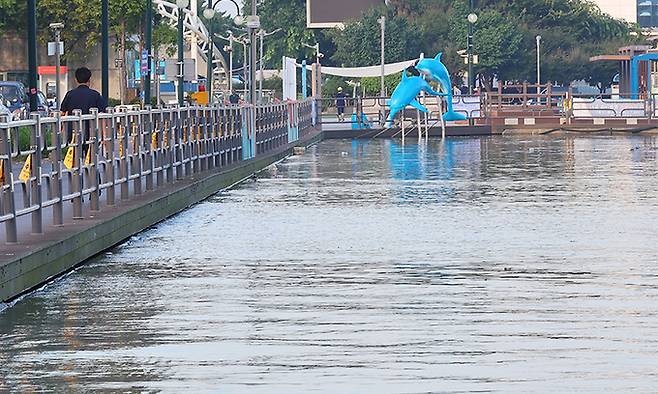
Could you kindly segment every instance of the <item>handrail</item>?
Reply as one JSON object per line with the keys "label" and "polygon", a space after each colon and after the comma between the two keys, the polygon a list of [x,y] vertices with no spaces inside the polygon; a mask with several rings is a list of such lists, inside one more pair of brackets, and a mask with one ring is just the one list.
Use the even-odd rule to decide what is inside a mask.
{"label": "handrail", "polygon": [[[0,120],[0,223],[4,223],[7,243],[18,243],[18,220],[24,216],[31,215],[31,233],[40,234],[44,232],[44,208],[52,209],[52,225],[62,226],[71,218],[84,218],[85,204],[92,212],[102,210],[100,195],[105,195],[104,205],[111,206],[116,205],[116,197],[126,200],[205,171],[225,167],[281,147],[308,133],[315,122],[312,118],[315,104],[312,99],[300,102],[256,106],[193,106],[158,108],[109,108],[104,114],[92,109],[90,114],[75,113],[65,116],[60,115],[44,117],[33,115],[30,119],[17,121]],[[72,217],[65,219],[63,205],[67,200],[73,203]],[[244,154],[245,144],[253,144],[257,148],[249,157]],[[244,130],[254,130],[253,136],[244,135]],[[295,132],[291,133],[290,125],[295,125]],[[251,112],[258,116],[244,116]]]}

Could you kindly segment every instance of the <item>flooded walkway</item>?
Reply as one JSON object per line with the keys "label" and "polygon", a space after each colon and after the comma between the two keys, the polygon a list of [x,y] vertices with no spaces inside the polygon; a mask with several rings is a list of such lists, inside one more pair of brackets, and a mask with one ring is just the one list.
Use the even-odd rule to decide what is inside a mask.
{"label": "flooded walkway", "polygon": [[132,239],[65,277],[0,312],[0,390],[107,391],[223,392],[346,392],[377,393],[550,391],[555,392],[652,391],[658,383],[656,360],[658,341],[658,141],[653,137],[577,137],[499,137],[430,141],[429,146],[401,145],[396,140],[326,141],[270,169],[258,179],[210,199]]}

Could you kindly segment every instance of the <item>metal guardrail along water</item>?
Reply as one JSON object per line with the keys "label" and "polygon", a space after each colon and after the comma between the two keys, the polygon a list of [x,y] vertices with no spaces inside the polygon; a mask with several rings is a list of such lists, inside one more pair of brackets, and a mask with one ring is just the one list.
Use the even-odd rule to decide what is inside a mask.
{"label": "metal guardrail along water", "polygon": [[[629,120],[632,125],[637,119],[649,123],[658,119],[658,93],[641,99],[630,99],[618,94],[576,94],[571,91],[554,91],[546,88],[538,93],[536,85],[507,85],[503,91],[484,92],[478,95],[454,95],[451,101],[455,112],[464,114],[472,121],[451,123],[455,125],[487,125],[504,124],[506,120],[515,118],[541,121],[545,124],[569,124],[573,122],[607,119],[625,122]],[[340,122],[336,114],[336,98],[327,98],[320,100],[322,117],[322,123],[326,125],[345,125],[355,128],[382,127],[389,112],[388,101],[390,97],[356,97],[346,99],[345,120]],[[439,98],[434,96],[426,96],[418,99],[429,111],[428,121],[435,125],[439,124]],[[403,113],[405,118],[414,123],[418,111],[409,107]],[[510,90],[518,89],[518,93],[509,93]],[[533,127],[536,123],[532,121],[527,124]],[[444,102],[443,113],[447,110]]]}
{"label": "metal guardrail along water", "polygon": [[[115,206],[117,195],[122,200],[127,200],[193,175],[234,164],[271,151],[305,136],[313,125],[312,100],[302,102],[278,104],[254,107],[195,106],[158,109],[116,108],[103,113],[93,110],[88,116],[77,112],[71,116],[43,117],[36,115],[28,120],[10,122],[0,119],[0,223],[4,223],[7,243],[18,242],[17,219],[31,215],[31,233],[43,234],[45,208],[52,212],[52,225],[64,226],[66,211],[75,219],[83,219],[86,212],[100,211],[103,203],[108,206]],[[65,209],[65,204],[70,201],[73,209]],[[21,151],[21,147],[27,142],[28,149]]]}

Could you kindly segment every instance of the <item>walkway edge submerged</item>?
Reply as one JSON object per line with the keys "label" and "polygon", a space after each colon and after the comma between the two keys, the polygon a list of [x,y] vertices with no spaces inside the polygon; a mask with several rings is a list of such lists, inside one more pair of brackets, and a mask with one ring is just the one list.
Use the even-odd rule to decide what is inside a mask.
{"label": "walkway edge submerged", "polygon": [[318,131],[310,134],[308,138],[289,145],[270,154],[247,161],[229,169],[213,173],[201,174],[203,178],[181,182],[163,193],[146,194],[139,200],[115,210],[105,220],[100,213],[99,218],[86,221],[75,231],[63,231],[59,239],[47,243],[0,265],[0,305],[4,302],[8,302],[30,291],[84,263],[88,259],[118,244],[130,237],[241,181],[292,154],[295,146],[311,146],[322,139],[322,132]]}

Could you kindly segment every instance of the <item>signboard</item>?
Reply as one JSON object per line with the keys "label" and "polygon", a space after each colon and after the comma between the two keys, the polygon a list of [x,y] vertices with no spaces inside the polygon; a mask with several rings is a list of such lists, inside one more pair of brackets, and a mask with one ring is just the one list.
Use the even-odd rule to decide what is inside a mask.
{"label": "signboard", "polygon": [[331,28],[340,27],[349,20],[357,18],[365,11],[373,7],[383,6],[386,0],[306,0],[307,16],[307,28]]}
{"label": "signboard", "polygon": [[[48,42],[48,56],[55,56],[56,54],[56,42]],[[59,53],[60,55],[64,55],[64,42],[60,41],[59,49]]]}
{"label": "signboard", "polygon": [[140,70],[142,74],[146,74],[149,70],[149,60],[148,51],[146,50],[142,50],[141,55],[141,66]]}
{"label": "signboard", "polygon": [[[194,59],[184,59],[184,81],[193,81],[197,80],[195,61]],[[178,68],[176,59],[167,59],[165,67],[165,80],[175,80],[178,75]]]}

